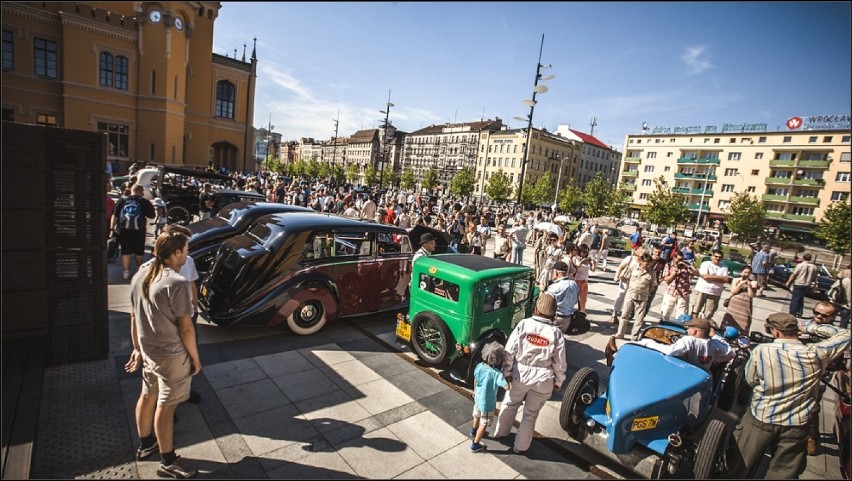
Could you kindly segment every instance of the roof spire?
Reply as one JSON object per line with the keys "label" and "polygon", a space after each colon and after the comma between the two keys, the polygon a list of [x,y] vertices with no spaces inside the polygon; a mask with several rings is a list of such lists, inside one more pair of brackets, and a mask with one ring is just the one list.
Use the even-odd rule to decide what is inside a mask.
{"label": "roof spire", "polygon": [[252,61],[257,59],[256,54],[256,43],[257,39],[255,36],[253,39],[254,43],[253,44],[252,58],[251,56]]}
{"label": "roof spire", "polygon": [[244,48],[242,58],[242,62],[245,62],[246,60],[246,48],[247,46],[245,42],[244,44]]}

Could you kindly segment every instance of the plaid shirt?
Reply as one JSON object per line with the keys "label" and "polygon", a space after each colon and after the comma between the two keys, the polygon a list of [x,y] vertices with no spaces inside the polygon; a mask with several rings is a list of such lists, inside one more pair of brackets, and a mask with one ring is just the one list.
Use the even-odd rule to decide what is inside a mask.
{"label": "plaid shirt", "polygon": [[850,331],[826,324],[811,323],[804,331],[823,340],[810,344],[804,344],[797,339],[776,339],[773,343],[756,345],[745,367],[745,379],[754,389],[750,409],[756,419],[765,423],[782,426],[805,426],[817,403],[817,392],[822,371],[831,361],[842,354],[850,345]]}
{"label": "plaid shirt", "polygon": [[[669,283],[665,292],[671,296],[687,298],[692,292],[691,281],[691,274],[689,269],[680,269],[673,280]],[[677,269],[676,262],[670,262],[665,267],[663,271],[662,277],[665,278],[671,274],[671,269]]]}

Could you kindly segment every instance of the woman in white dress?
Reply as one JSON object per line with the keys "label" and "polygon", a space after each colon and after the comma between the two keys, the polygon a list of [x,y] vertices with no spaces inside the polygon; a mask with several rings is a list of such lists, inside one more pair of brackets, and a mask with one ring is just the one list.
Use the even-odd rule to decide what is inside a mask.
{"label": "woman in white dress", "polygon": [[562,260],[563,250],[556,235],[550,235],[550,244],[544,250],[544,264],[539,275],[538,280],[542,290],[546,289],[550,281],[552,268],[555,263]]}

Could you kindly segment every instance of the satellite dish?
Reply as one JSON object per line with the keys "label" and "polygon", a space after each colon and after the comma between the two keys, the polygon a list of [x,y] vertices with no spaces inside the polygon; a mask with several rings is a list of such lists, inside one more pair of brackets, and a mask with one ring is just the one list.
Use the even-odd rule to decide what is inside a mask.
{"label": "satellite dish", "polygon": [[544,85],[536,85],[533,89],[534,92],[539,93],[544,93],[548,91],[548,87]]}
{"label": "satellite dish", "polygon": [[528,120],[530,119],[517,116],[514,116],[513,118],[518,121],[523,122],[528,122]]}
{"label": "satellite dish", "polygon": [[545,80],[543,81],[550,80],[551,80],[555,78],[555,75],[546,75],[548,76],[544,76],[540,77],[540,80]]}
{"label": "satellite dish", "polygon": [[526,106],[531,107],[535,106],[537,102],[533,100],[529,99],[524,99],[523,101],[522,99],[522,104]]}

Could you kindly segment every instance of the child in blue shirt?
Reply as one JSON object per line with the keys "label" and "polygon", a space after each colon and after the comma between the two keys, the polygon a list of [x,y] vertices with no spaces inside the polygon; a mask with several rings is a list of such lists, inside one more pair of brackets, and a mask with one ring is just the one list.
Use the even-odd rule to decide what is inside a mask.
{"label": "child in blue shirt", "polygon": [[477,365],[474,371],[474,404],[471,434],[474,438],[470,448],[471,452],[481,452],[487,448],[481,441],[485,433],[487,426],[491,424],[496,410],[497,390],[501,387],[508,391],[510,387],[502,371],[502,366],[505,355],[504,347],[499,343],[494,341],[485,345],[482,351],[482,362]]}

